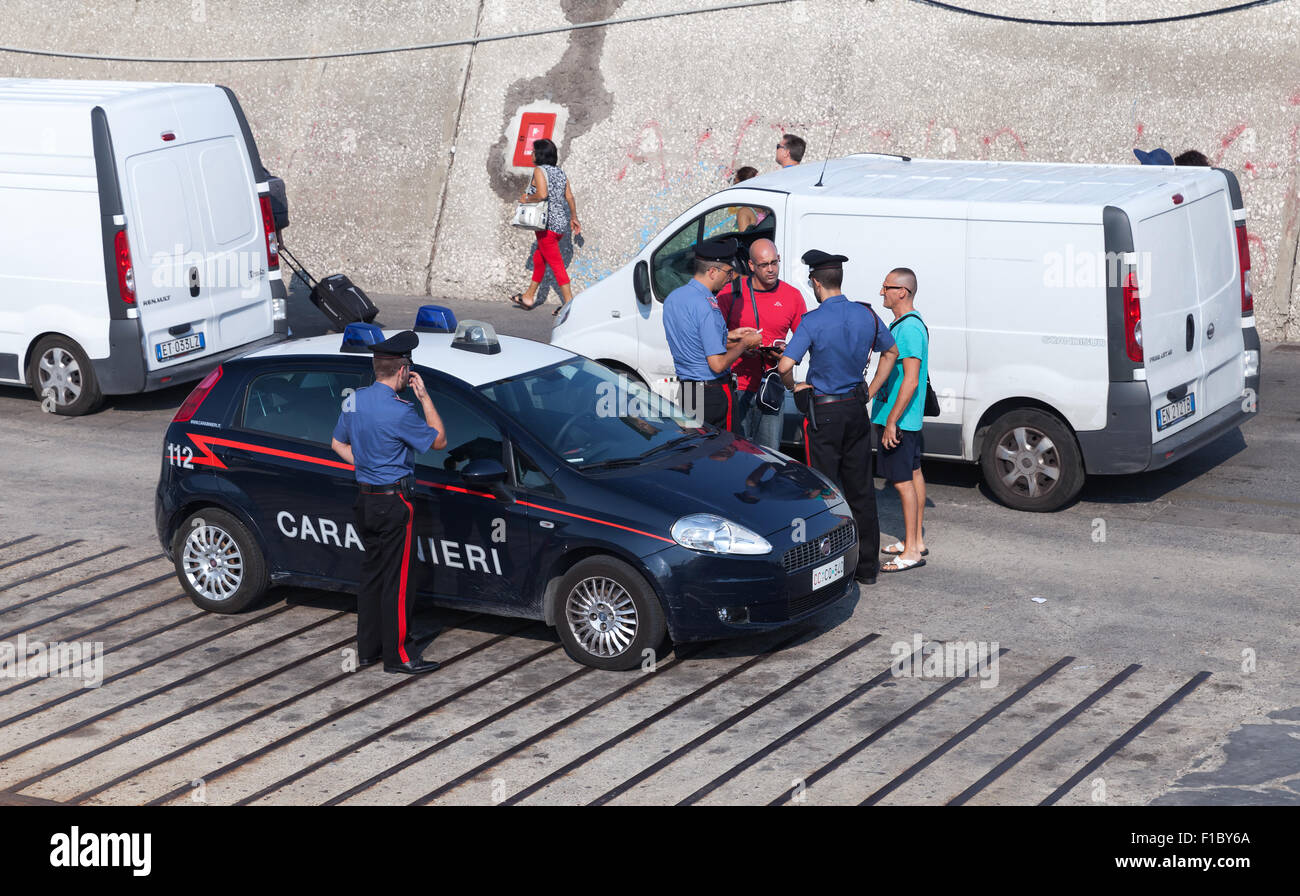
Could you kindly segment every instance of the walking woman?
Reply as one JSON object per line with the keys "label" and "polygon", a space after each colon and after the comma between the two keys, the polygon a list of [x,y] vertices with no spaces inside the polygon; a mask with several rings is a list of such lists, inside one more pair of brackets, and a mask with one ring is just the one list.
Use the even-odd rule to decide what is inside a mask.
{"label": "walking woman", "polygon": [[531,282],[524,293],[511,296],[510,301],[522,309],[530,310],[536,306],[536,292],[543,279],[546,267],[550,268],[562,298],[562,303],[552,314],[558,314],[560,309],[573,299],[570,283],[559,249],[559,240],[571,226],[573,236],[581,234],[581,227],[576,215],[576,203],[566,174],[557,166],[558,154],[556,144],[548,139],[538,139],[533,146],[535,166],[529,188],[520,198],[520,202],[547,200],[546,230],[536,232],[537,246],[533,256],[533,270]]}

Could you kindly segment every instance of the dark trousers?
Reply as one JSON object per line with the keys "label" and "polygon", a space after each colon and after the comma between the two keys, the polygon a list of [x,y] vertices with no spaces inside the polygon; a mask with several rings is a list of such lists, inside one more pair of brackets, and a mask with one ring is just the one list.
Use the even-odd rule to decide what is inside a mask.
{"label": "dark trousers", "polygon": [[412,571],[413,506],[400,494],[369,494],[360,491],[353,509],[364,548],[358,597],[357,646],[359,659],[381,656],[387,666],[413,660],[414,645],[409,632],[409,597],[415,593]]}
{"label": "dark trousers", "polygon": [[804,428],[810,466],[827,476],[844,492],[854,518],[859,538],[859,558],[856,576],[876,576],[879,568],[880,534],[872,471],[871,428],[864,404],[855,398],[841,401],[816,405],[814,410],[818,425],[815,431],[805,422]]}
{"label": "dark trousers", "polygon": [[680,384],[680,404],[692,417],[706,424],[725,430],[738,429],[739,421],[734,412],[735,389],[729,380],[707,382],[683,380]]}

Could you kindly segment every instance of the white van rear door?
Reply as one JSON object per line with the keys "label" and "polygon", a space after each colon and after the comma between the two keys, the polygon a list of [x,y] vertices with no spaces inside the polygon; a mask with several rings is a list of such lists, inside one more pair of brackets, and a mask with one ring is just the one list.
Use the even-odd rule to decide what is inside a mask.
{"label": "white van rear door", "polygon": [[1236,235],[1232,208],[1227,191],[1221,190],[1190,203],[1187,211],[1192,234],[1198,292],[1200,304],[1196,342],[1202,356],[1204,413],[1208,415],[1231,403],[1240,403],[1245,386],[1242,358],[1245,345],[1241,325],[1241,298],[1240,273],[1235,252]]}
{"label": "white van rear door", "polygon": [[1203,328],[1189,215],[1184,207],[1175,207],[1137,222],[1133,231],[1139,289],[1143,355],[1150,398],[1150,420],[1153,443],[1204,420],[1206,397],[1203,382],[1204,368],[1197,333]]}
{"label": "white van rear door", "polygon": [[154,370],[183,358],[189,360],[222,349],[212,330],[212,302],[199,290],[192,289],[190,283],[199,277],[203,259],[203,240],[187,152],[184,146],[171,146],[133,155],[126,159],[124,180],[128,238],[136,284],[136,303],[140,313],[147,369]]}

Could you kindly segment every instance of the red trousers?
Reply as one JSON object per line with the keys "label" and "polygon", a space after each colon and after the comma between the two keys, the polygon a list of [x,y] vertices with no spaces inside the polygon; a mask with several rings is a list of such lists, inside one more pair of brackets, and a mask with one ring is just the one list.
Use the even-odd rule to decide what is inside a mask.
{"label": "red trousers", "polygon": [[565,269],[558,245],[560,234],[553,231],[537,231],[537,247],[534,253],[532,280],[537,283],[541,283],[544,276],[544,267],[549,266],[555,278],[557,285],[566,285],[571,282]]}

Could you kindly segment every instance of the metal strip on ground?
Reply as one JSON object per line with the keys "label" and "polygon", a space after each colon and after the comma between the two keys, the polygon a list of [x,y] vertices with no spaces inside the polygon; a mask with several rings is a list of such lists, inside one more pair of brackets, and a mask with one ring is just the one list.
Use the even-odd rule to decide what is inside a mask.
{"label": "metal strip on ground", "polygon": [[[4,569],[57,551],[70,546],[81,543],[84,539],[75,539],[64,543],[15,560],[0,563],[0,569]],[[9,586],[0,586],[0,591],[6,590]]]}
{"label": "metal strip on ground", "polygon": [[1131,664],[1096,690],[1086,698],[1061,716],[1032,739],[1024,744],[969,787],[948,801],[947,805],[954,806],[963,804],[1017,764],[1035,749],[1088,709],[1142,667],[1137,664]]}
{"label": "metal strip on ground", "polygon": [[[730,716],[623,782],[600,798],[607,801],[614,799],[660,771],[681,757],[779,698],[880,637],[879,633],[871,633],[809,669],[754,703]],[[525,794],[511,799],[523,799]]]}
{"label": "metal strip on ground", "polygon": [[[223,637],[228,634],[258,623],[288,611],[293,607],[285,606],[208,636],[199,640],[165,653],[160,656],[103,679],[101,686],[123,678],[136,672],[170,659],[182,653]],[[82,695],[91,689],[82,688],[76,691],[65,694],[46,703],[0,721],[1,728]],[[143,637],[151,637],[159,633],[155,631]],[[199,613],[199,617],[211,614]]]}
{"label": "metal strip on ground", "polygon": [[929,753],[864,799],[858,806],[874,805],[1000,714],[1075,660],[1074,656],[1066,656],[1041,672]]}
{"label": "metal strip on ground", "polygon": [[[125,549],[123,545],[55,567],[0,586],[0,593],[16,587],[73,567],[86,563],[99,558]],[[4,612],[17,607],[11,607],[0,611]]]}
{"label": "metal strip on ground", "polygon": [[1139,735],[1157,719],[1189,694],[1212,675],[1209,671],[1201,671],[1126,732],[1118,738],[1041,802],[1040,806],[1052,805],[1131,741]]}
{"label": "metal strip on ground", "polygon": [[[745,771],[857,699],[864,694],[892,676],[895,662],[886,669],[789,730],[773,741],[756,751],[680,801],[676,805],[680,806],[691,805],[729,781],[737,777]],[[916,650],[908,660],[914,661],[921,656],[921,650]]]}
{"label": "metal strip on ground", "polygon": [[[168,573],[154,579],[143,582],[106,596],[80,604],[51,616],[34,621],[10,632],[0,635],[0,638],[10,637],[20,632],[29,631],[38,626],[81,611],[109,600],[158,583],[174,577],[174,573]],[[130,568],[150,561],[146,560],[135,564],[79,582],[67,588],[46,593],[17,604],[5,608],[5,612],[19,609],[43,599],[59,594],[67,590],[125,571]]]}

